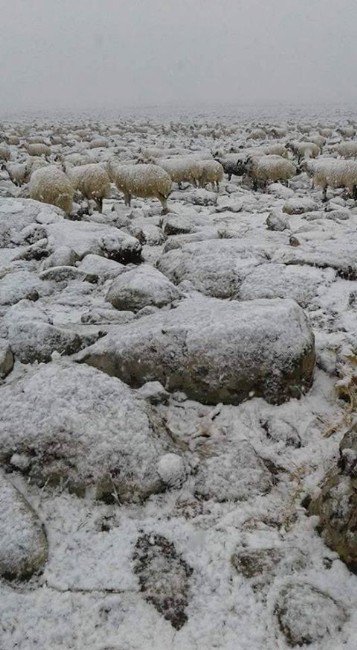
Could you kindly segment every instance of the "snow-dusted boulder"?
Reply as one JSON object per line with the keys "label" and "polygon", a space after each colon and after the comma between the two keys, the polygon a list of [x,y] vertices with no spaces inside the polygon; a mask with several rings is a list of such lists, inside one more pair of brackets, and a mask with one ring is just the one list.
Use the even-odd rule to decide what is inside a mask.
{"label": "snow-dusted boulder", "polygon": [[119,275],[126,269],[125,265],[110,259],[108,259],[102,256],[88,253],[78,265],[78,268],[82,271],[89,274],[94,274],[103,282],[107,280],[116,278]]}
{"label": "snow-dusted boulder", "polygon": [[159,271],[148,264],[145,264],[124,273],[114,280],[107,294],[107,300],[117,309],[127,310],[135,312],[149,305],[161,307],[174,301],[180,297],[180,293],[176,287]]}
{"label": "snow-dusted boulder", "polygon": [[90,367],[61,361],[39,366],[13,385],[2,387],[2,403],[0,415],[0,460],[17,465],[17,458],[22,457],[21,465],[32,480],[41,484],[61,484],[82,495],[88,487],[94,489],[94,495],[100,498],[123,501],[136,501],[162,490],[165,486],[158,472],[158,464],[162,456],[170,451],[170,441],[155,430],[153,408],[146,400],[137,398],[134,391],[118,379],[112,378]]}
{"label": "snow-dusted boulder", "polygon": [[4,320],[7,331],[7,336],[12,350],[16,358],[25,363],[32,363],[36,361],[40,361],[45,362],[49,361],[53,352],[68,355],[77,352],[86,345],[86,341],[74,331],[69,329],[54,326],[44,312],[31,302],[24,301],[9,309]]}
{"label": "snow-dusted boulder", "polygon": [[126,233],[114,227],[90,222],[81,222],[64,220],[60,223],[49,224],[47,227],[47,234],[50,242],[54,249],[64,246],[71,247],[80,259],[89,254],[94,254],[101,255],[122,263],[134,262],[140,260],[141,250],[141,244],[137,239]]}
{"label": "snow-dusted boulder", "polygon": [[293,395],[297,397],[311,385],[314,365],[314,339],[312,331],[302,310],[293,300],[261,300],[242,303],[203,298],[183,301],[176,309],[159,312],[118,328],[115,333],[108,335],[78,355],[78,361],[87,363],[121,379],[134,386],[139,386],[148,381],[158,380],[169,390],[182,390],[190,397],[206,403],[239,403],[250,395],[262,396],[274,403],[280,403]]}
{"label": "snow-dusted boulder", "polygon": [[276,601],[274,611],[278,621],[280,629],[290,646],[303,646],[319,643],[319,647],[325,647],[321,643],[325,640],[331,639],[341,629],[347,618],[344,608],[331,597],[314,586],[307,583],[292,582],[285,585],[281,590]]}
{"label": "snow-dusted boulder", "polygon": [[266,223],[269,230],[276,231],[283,231],[289,229],[289,223],[287,218],[283,215],[273,210],[267,218]]}
{"label": "snow-dusted boulder", "polygon": [[163,231],[166,236],[193,233],[207,226],[207,216],[203,217],[194,210],[188,211],[180,211],[177,213],[170,213],[163,218],[162,223],[162,227]]}
{"label": "snow-dusted boulder", "polygon": [[92,272],[87,272],[83,270],[73,266],[60,265],[62,266],[52,266],[47,269],[42,271],[39,275],[41,280],[46,280],[56,282],[69,282],[73,280],[82,281],[92,282],[96,282],[98,278],[96,274]]}
{"label": "snow-dusted boulder", "polygon": [[160,271],[166,275],[173,283],[178,284],[189,279],[194,289],[212,297],[221,298],[237,297],[241,283],[248,274],[260,263],[265,262],[266,258],[261,250],[253,250],[240,241],[219,239],[186,244],[180,249],[170,251],[161,256],[157,265]]}
{"label": "snow-dusted boulder", "polygon": [[76,252],[69,246],[63,246],[56,248],[51,255],[50,255],[43,261],[42,265],[42,269],[45,270],[53,267],[62,266],[75,266],[75,264],[78,259]]}
{"label": "snow-dusted boulder", "polygon": [[9,579],[27,579],[34,573],[42,569],[47,559],[48,552],[46,535],[38,516],[24,497],[1,472],[0,477],[0,576]]}
{"label": "snow-dusted boulder", "polygon": [[0,305],[14,305],[23,299],[36,300],[41,296],[50,293],[51,287],[49,283],[41,282],[37,275],[28,271],[22,270],[15,270],[12,272],[8,272],[0,281]]}
{"label": "snow-dusted boulder", "polygon": [[340,276],[350,280],[357,279],[357,234],[355,230],[351,230],[351,232],[341,235],[334,239],[306,241],[296,248],[292,247],[280,247],[276,252],[274,256],[274,261],[286,264],[304,264],[323,268],[330,267],[336,270]]}
{"label": "snow-dusted boulder", "polygon": [[35,223],[40,223],[57,221],[64,222],[64,214],[58,207],[46,205],[40,202],[29,199],[11,198],[0,198],[0,247],[9,246],[18,241],[18,237],[23,228]]}
{"label": "snow-dusted boulder", "polygon": [[303,214],[301,213],[314,211],[318,209],[318,205],[314,201],[308,197],[295,197],[287,200],[284,204],[282,210],[286,213],[292,215]]}
{"label": "snow-dusted boulder", "polygon": [[301,306],[306,307],[322,290],[327,288],[335,279],[335,272],[331,269],[318,269],[308,266],[286,266],[282,264],[267,263],[254,268],[251,272],[243,281],[240,287],[239,296],[240,300],[248,300],[262,298],[290,298],[296,300]]}

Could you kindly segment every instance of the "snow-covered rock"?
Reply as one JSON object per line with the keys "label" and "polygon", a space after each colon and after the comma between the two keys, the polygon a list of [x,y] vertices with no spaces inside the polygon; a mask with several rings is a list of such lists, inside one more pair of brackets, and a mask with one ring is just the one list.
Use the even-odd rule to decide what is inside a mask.
{"label": "snow-covered rock", "polygon": [[307,583],[298,583],[293,582],[284,586],[278,595],[274,610],[281,630],[290,646],[299,646],[320,643],[329,638],[338,631],[340,631],[347,618],[344,608],[331,597],[314,586]]}
{"label": "snow-covered rock", "polygon": [[322,270],[307,266],[286,266],[283,264],[265,263],[260,265],[255,268],[246,276],[241,285],[239,291],[239,299],[244,300],[248,300],[260,298],[290,298],[295,300],[303,307],[308,307],[311,301],[335,280],[335,272],[331,269]]}
{"label": "snow-covered rock", "polygon": [[64,246],[71,247],[80,259],[89,254],[94,254],[101,255],[122,263],[134,262],[140,260],[141,250],[141,245],[138,240],[125,232],[111,226],[87,222],[78,222],[65,220],[65,222],[49,224],[47,227],[47,234],[50,242],[54,249]]}
{"label": "snow-covered rock", "polygon": [[178,284],[188,279],[196,290],[213,297],[220,298],[232,298],[237,297],[241,283],[248,274],[259,264],[265,262],[266,258],[261,250],[248,247],[238,240],[215,240],[205,241],[183,245],[180,249],[170,251],[161,256],[157,265],[160,271],[166,275],[173,283]]}
{"label": "snow-covered rock", "polygon": [[46,535],[38,516],[24,497],[0,471],[0,574],[3,578],[24,580],[42,569],[47,559],[48,551]]}
{"label": "snow-covered rock", "polygon": [[284,203],[282,210],[286,213],[292,215],[303,214],[301,213],[313,211],[318,209],[318,205],[311,199],[307,197],[296,197],[290,198]]}
{"label": "snow-covered rock", "polygon": [[106,299],[117,309],[127,310],[135,312],[149,305],[153,305],[159,307],[166,305],[176,300],[180,297],[180,291],[159,271],[146,263],[134,269],[127,271],[114,280],[109,289]]}
{"label": "snow-covered rock", "polygon": [[41,484],[60,484],[80,494],[92,488],[97,498],[125,501],[139,500],[163,489],[164,485],[157,470],[159,459],[172,448],[172,444],[156,427],[151,405],[135,396],[135,392],[122,382],[88,366],[59,361],[39,366],[14,385],[2,387],[2,405],[0,415],[0,454],[2,462],[14,455],[25,455],[28,461],[26,472],[32,480]]}
{"label": "snow-covered rock", "polygon": [[264,396],[267,400],[280,403],[292,395],[297,396],[311,386],[314,363],[314,338],[303,312],[293,300],[267,300],[239,302],[224,302],[214,299],[182,301],[176,309],[157,313],[121,327],[78,355],[78,360],[90,364],[135,386],[157,379],[169,390],[183,390],[189,396],[205,403],[238,403],[252,394]]}

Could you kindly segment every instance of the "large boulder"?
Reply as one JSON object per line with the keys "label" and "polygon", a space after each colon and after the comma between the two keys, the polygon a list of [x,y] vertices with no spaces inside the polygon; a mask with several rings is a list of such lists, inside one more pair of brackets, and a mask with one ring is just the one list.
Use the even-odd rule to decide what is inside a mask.
{"label": "large boulder", "polygon": [[112,378],[92,368],[61,360],[34,368],[14,385],[3,386],[0,419],[0,461],[21,470],[38,484],[60,484],[82,496],[88,489],[93,491],[94,496],[108,500],[137,501],[164,489],[166,484],[160,478],[158,467],[161,457],[170,451],[175,451],[169,440],[156,429],[159,418],[155,416],[154,407],[144,399],[137,397],[134,391],[118,379]]}
{"label": "large boulder", "polygon": [[41,296],[49,293],[51,289],[49,284],[40,280],[36,274],[23,270],[14,270],[14,272],[8,272],[0,281],[1,288],[0,295],[0,305],[13,305],[23,299],[36,300]]}
{"label": "large boulder", "polygon": [[48,239],[50,244],[54,249],[65,246],[72,248],[80,259],[89,254],[101,255],[122,263],[136,262],[140,260],[142,247],[139,241],[134,237],[114,227],[106,225],[88,222],[74,222],[67,220],[62,221],[64,222],[49,224],[46,228]]}
{"label": "large boulder", "polygon": [[22,363],[32,363],[36,361],[45,362],[49,361],[53,352],[67,355],[74,354],[87,345],[88,341],[73,330],[53,325],[44,311],[31,302],[23,300],[9,309],[4,320],[8,339],[13,353]]}
{"label": "large boulder", "polygon": [[40,571],[47,559],[48,550],[45,532],[37,515],[25,498],[7,479],[4,474],[0,472],[0,576],[9,579],[27,579],[34,573]]}
{"label": "large boulder", "polygon": [[12,198],[0,198],[0,247],[4,247],[19,244],[19,234],[24,229],[35,223],[48,223],[52,221],[64,222],[64,213],[58,208],[36,201],[30,199]]}
{"label": "large boulder", "polygon": [[107,294],[107,299],[116,309],[127,310],[136,312],[148,305],[152,305],[161,307],[172,302],[180,297],[180,293],[176,287],[159,271],[147,263],[136,268],[124,273],[114,280]]}
{"label": "large boulder", "polygon": [[298,397],[311,386],[315,359],[313,333],[301,308],[292,300],[261,300],[242,303],[203,298],[183,301],[176,309],[156,313],[121,327],[78,355],[77,360],[96,367],[111,375],[117,376],[132,386],[139,386],[148,381],[158,380],[169,390],[182,390],[190,397],[204,403],[238,403],[252,395],[265,397],[271,403],[280,403],[293,396]]}
{"label": "large boulder", "polygon": [[220,298],[226,298],[237,297],[241,283],[250,272],[258,265],[266,261],[266,257],[261,249],[247,246],[244,242],[234,240],[214,239],[195,243],[184,244],[181,249],[171,250],[164,254],[159,260],[157,265],[160,271],[166,275],[173,283],[178,284],[184,281],[188,280],[196,290],[213,297]]}
{"label": "large boulder", "polygon": [[349,233],[341,234],[337,237],[326,240],[313,240],[304,242],[299,247],[283,246],[279,247],[274,255],[274,261],[289,264],[309,265],[323,268],[330,267],[336,270],[340,276],[350,280],[357,280],[357,234],[354,230]]}
{"label": "large boulder", "polygon": [[320,269],[307,266],[302,266],[294,265],[286,266],[283,264],[265,263],[258,266],[251,271],[242,282],[239,292],[239,299],[246,300],[261,298],[291,298],[295,300],[303,307],[307,307],[318,294],[335,280],[335,272],[331,269]]}

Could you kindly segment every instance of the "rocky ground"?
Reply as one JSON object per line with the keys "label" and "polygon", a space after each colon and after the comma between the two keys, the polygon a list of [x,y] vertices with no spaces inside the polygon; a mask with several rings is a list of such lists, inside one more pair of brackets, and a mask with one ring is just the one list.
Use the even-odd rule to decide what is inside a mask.
{"label": "rocky ground", "polygon": [[[171,194],[167,216],[156,201],[135,199],[129,209],[115,190],[100,214],[94,211],[78,220],[66,217],[59,209],[24,197],[3,172],[0,182],[0,463],[0,648],[102,649],[222,649],[259,650],[305,646],[321,650],[354,649],[356,642],[356,495],[357,205],[343,190],[329,191],[327,204],[305,173],[292,178],[288,187],[277,182],[255,192],[241,178],[225,179],[218,193],[185,185]],[[211,136],[200,133],[199,146],[211,148]],[[131,151],[129,137],[121,156]]]}

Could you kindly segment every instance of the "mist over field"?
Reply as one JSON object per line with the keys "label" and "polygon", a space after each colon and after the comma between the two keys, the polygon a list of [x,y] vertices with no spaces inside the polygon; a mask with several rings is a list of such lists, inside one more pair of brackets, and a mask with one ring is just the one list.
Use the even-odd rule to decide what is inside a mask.
{"label": "mist over field", "polygon": [[357,65],[357,3],[353,0],[273,0],[268,2],[232,0],[167,0],[74,0],[1,0],[0,57],[2,68],[0,82],[0,111],[45,110],[73,110],[172,105],[193,106],[216,103],[246,104],[350,103],[357,100],[355,73]]}

